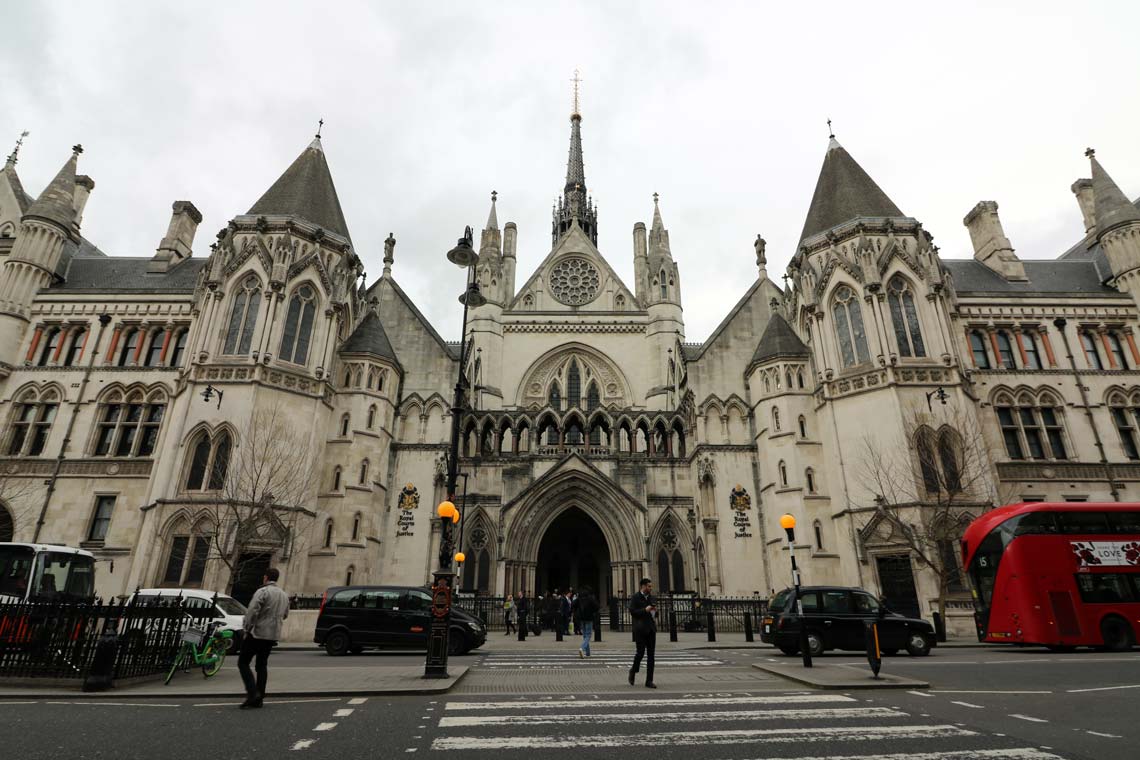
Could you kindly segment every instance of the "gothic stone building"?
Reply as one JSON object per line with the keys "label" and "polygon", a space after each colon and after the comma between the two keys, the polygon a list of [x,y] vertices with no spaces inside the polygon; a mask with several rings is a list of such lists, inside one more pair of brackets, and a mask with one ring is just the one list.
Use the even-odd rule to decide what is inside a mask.
{"label": "gothic stone building", "polygon": [[[574,113],[564,194],[553,214],[550,251],[530,276],[516,282],[517,225],[499,225],[495,198],[480,238],[476,276],[488,303],[471,311],[465,372],[470,404],[462,419],[464,587],[494,594],[588,584],[606,594],[629,593],[644,574],[661,589],[746,597],[786,586],[789,561],[778,516],[788,511],[798,518],[797,547],[805,582],[859,585],[884,593],[895,608],[929,614],[939,596],[939,579],[905,535],[938,508],[941,482],[970,480],[945,518],[960,526],[994,502],[1027,499],[1140,499],[1140,358],[1134,333],[1140,287],[1140,213],[1091,155],[1091,177],[1073,184],[1085,232],[1069,250],[1023,261],[1003,233],[995,202],[982,201],[965,217],[974,257],[943,259],[919,220],[904,213],[833,138],[783,288],[767,277],[764,240],[754,241],[757,275],[706,341],[686,342],[679,263],[655,197],[651,223],[633,225],[634,282],[625,284],[596,246],[598,218],[584,178],[580,115]],[[246,213],[235,215],[204,254],[193,251],[199,212],[180,200],[153,257],[109,256],[82,236],[81,217],[95,182],[77,173],[78,149],[38,198],[24,192],[12,154],[0,176],[0,414],[2,427],[0,538],[87,546],[101,559],[96,584],[105,596],[148,585],[249,586],[210,551],[210,540],[252,568],[278,563],[292,592],[313,593],[347,581],[423,584],[438,553],[438,520],[459,344],[443,340],[393,276],[395,239],[388,236],[382,277],[367,286],[318,137]],[[248,422],[264,409],[281,410],[306,475],[303,494],[289,504],[265,503],[304,519],[275,520],[273,508],[240,531],[205,516],[224,502]],[[968,594],[953,577],[950,625],[968,628]],[[885,484],[867,469],[888,460],[900,462]],[[903,508],[904,521],[884,519],[885,505]],[[953,543],[940,557],[954,563]]]}

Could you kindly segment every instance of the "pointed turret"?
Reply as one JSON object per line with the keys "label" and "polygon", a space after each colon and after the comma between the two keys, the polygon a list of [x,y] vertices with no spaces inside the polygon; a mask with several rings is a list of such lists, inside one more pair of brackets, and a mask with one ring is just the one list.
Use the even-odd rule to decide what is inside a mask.
{"label": "pointed turret", "polygon": [[827,231],[837,226],[861,217],[881,218],[886,217],[906,217],[897,206],[839,143],[832,134],[800,238],[801,244],[806,239]]}
{"label": "pointed turret", "polygon": [[1140,221],[1140,212],[1127,197],[1095,157],[1095,152],[1090,148],[1086,152],[1091,164],[1095,222],[1096,233],[1099,238],[1109,231],[1124,224]]}
{"label": "pointed turret", "polygon": [[493,191],[491,195],[491,207],[486,225],[481,234],[480,249],[480,257],[487,253],[493,256],[501,256],[501,234],[497,218],[497,192]]}
{"label": "pointed turret", "polygon": [[659,195],[655,192],[653,196],[654,206],[653,220],[648,237],[648,276],[650,280],[649,296],[651,301],[667,301],[680,304],[679,285],[679,274],[671,252],[668,230],[664,226],[659,205]]}
{"label": "pointed turret", "polygon": [[290,216],[308,222],[351,241],[347,227],[323,149],[319,134],[276,181],[249,210],[248,214],[254,216]]}
{"label": "pointed turret", "polygon": [[778,313],[773,313],[752,357],[751,364],[764,363],[776,360],[798,360],[807,359],[810,355],[810,350],[783,316]]}
{"label": "pointed turret", "polygon": [[26,211],[24,217],[31,217],[55,223],[61,226],[66,232],[70,232],[76,217],[75,200],[76,174],[78,156],[82,151],[82,146],[76,144],[72,154],[48,186]]}
{"label": "pointed turret", "polygon": [[1092,214],[1095,220],[1095,236],[1106,256],[1113,275],[1113,283],[1118,289],[1132,294],[1133,298],[1140,302],[1140,211],[1133,205],[1096,158],[1094,150],[1090,148],[1085,152],[1091,163],[1092,205]]}
{"label": "pointed turret", "polygon": [[576,222],[596,246],[597,240],[597,221],[596,210],[588,193],[585,177],[581,132],[582,117],[578,105],[578,81],[576,72],[575,82],[574,107],[570,117],[571,127],[570,143],[565,184],[562,198],[553,213],[552,234],[552,241],[555,245]]}

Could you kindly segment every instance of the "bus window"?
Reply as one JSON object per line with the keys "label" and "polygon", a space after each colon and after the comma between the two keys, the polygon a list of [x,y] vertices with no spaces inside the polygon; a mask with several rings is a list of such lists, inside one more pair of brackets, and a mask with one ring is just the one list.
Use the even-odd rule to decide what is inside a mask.
{"label": "bus window", "polygon": [[1090,511],[1055,512],[1059,532],[1066,534],[1105,534],[1109,532],[1107,513]]}
{"label": "bus window", "polygon": [[0,597],[10,597],[23,602],[27,594],[28,582],[34,557],[34,551],[30,546],[0,546]]}
{"label": "bus window", "polygon": [[[1136,601],[1136,584],[1130,582],[1129,574],[1095,574],[1083,573],[1075,576],[1082,601],[1089,603],[1115,603]],[[1140,574],[1131,579],[1136,581]]]}
{"label": "bus window", "polygon": [[49,601],[61,598],[80,599],[87,599],[93,596],[94,574],[93,559],[86,555],[48,551],[40,553],[36,566],[36,575],[31,595],[36,598]]}
{"label": "bus window", "polygon": [[1030,534],[1054,534],[1059,531],[1054,519],[1054,513],[1045,511],[1028,513],[1015,519],[1014,536]]}
{"label": "bus window", "polygon": [[1140,534],[1140,512],[1113,512],[1109,514],[1109,519],[1113,533],[1135,535]]}
{"label": "bus window", "polygon": [[998,567],[1004,548],[1001,535],[995,530],[982,541],[969,569],[978,603],[985,607],[989,606],[997,576]]}

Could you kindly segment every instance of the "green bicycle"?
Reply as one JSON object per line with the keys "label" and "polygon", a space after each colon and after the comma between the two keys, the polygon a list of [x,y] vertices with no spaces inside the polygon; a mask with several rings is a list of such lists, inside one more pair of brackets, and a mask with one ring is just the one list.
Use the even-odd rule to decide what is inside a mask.
{"label": "green bicycle", "polygon": [[187,673],[193,667],[201,667],[204,677],[209,678],[221,670],[227,651],[233,646],[233,630],[218,630],[221,624],[213,621],[204,630],[190,627],[183,634],[181,644],[163,683],[168,685],[175,672],[181,669]]}

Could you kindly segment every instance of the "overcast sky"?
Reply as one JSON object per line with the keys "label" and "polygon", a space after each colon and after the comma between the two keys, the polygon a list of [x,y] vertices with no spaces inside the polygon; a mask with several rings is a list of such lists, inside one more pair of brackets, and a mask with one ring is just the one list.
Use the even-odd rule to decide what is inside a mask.
{"label": "overcast sky", "polygon": [[397,237],[395,276],[444,336],[457,339],[463,274],[443,258],[465,225],[484,226],[491,190],[499,191],[499,221],[519,224],[518,286],[550,250],[550,206],[565,180],[572,71],[581,68],[585,178],[599,208],[599,248],[626,283],[632,285],[632,226],[650,220],[656,191],[680,271],[688,341],[705,339],[756,277],[752,242],[758,232],[768,240],[769,274],[776,280],[794,251],[827,144],[827,118],[833,119],[838,139],[905,213],[922,220],[947,258],[972,255],[962,218],[979,199],[997,200],[1007,235],[1023,258],[1054,258],[1083,234],[1070,183],[1089,172],[1083,151],[1089,145],[1129,196],[1140,195],[1140,60],[1135,52],[1140,3],[944,3],[938,12],[923,3],[538,3],[146,2],[5,3],[0,60],[0,148],[5,156],[21,130],[31,130],[17,166],[27,191],[37,195],[79,141],[86,147],[79,168],[98,183],[85,213],[83,233],[111,256],[150,256],[166,230],[172,200],[190,199],[204,214],[194,253],[204,257],[217,229],[250,207],[311,139],[322,117],[325,149],[356,249],[367,265],[370,284],[380,275],[384,237]]}

